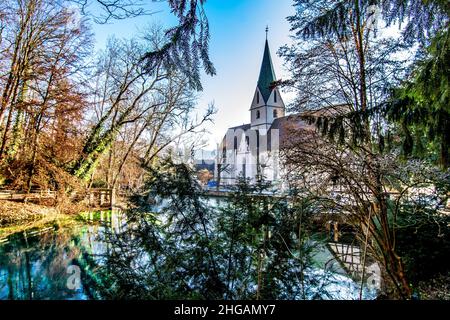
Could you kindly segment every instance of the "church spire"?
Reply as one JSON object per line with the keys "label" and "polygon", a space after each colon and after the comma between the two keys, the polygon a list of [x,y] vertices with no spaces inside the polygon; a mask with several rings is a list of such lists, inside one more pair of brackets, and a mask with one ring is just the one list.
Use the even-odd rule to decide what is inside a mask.
{"label": "church spire", "polygon": [[258,81],[258,87],[266,103],[273,89],[271,85],[276,79],[271,57],[270,52],[267,36],[268,32],[268,27],[266,27],[266,39],[264,53]]}

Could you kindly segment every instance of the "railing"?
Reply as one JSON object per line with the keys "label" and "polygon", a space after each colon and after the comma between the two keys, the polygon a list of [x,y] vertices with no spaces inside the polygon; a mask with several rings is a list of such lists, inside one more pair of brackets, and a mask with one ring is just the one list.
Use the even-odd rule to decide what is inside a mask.
{"label": "railing", "polygon": [[87,195],[88,206],[94,206],[98,205],[101,207],[111,207],[114,205],[115,199],[115,193],[114,195],[113,189],[100,188],[96,189],[92,189],[88,190]]}
{"label": "railing", "polygon": [[334,254],[345,267],[347,271],[358,274],[358,273],[362,272],[361,250],[359,247],[342,243],[330,242],[328,244]]}
{"label": "railing", "polygon": [[22,200],[24,201],[28,200],[45,199],[55,199],[56,197],[56,193],[55,191],[45,190],[47,191],[42,190],[31,192],[30,193],[24,192],[20,192],[12,190],[0,190],[0,200],[11,200],[18,201]]}
{"label": "railing", "polygon": [[[83,193],[79,194],[76,193],[71,196],[75,198],[79,198],[79,201],[86,201],[89,206],[112,207],[114,203],[115,199],[115,195],[112,189],[101,188],[97,189],[90,189]],[[22,202],[33,201],[39,201],[49,199],[57,199],[57,192],[48,190],[34,190],[28,193],[26,192],[21,192],[13,190],[0,190],[0,201],[5,200]]]}

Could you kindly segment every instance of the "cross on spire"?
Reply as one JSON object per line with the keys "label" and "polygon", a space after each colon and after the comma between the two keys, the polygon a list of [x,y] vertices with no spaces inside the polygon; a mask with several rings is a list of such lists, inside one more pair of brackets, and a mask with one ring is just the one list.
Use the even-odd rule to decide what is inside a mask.
{"label": "cross on spire", "polygon": [[266,33],[266,39],[267,41],[268,37],[269,28],[267,24],[265,31]]}

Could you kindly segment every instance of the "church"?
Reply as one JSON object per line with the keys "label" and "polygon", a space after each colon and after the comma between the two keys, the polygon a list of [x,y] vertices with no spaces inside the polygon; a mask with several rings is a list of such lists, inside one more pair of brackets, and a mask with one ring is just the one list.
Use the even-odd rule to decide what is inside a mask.
{"label": "church", "polygon": [[275,189],[283,190],[287,188],[285,176],[288,168],[283,168],[283,163],[280,158],[280,150],[289,149],[298,138],[298,134],[315,134],[317,128],[306,119],[317,118],[322,116],[331,117],[352,111],[348,105],[340,104],[320,108],[286,116],[286,108],[277,85],[277,80],[272,62],[266,28],[266,38],[262,62],[256,87],[249,110],[250,114],[250,122],[240,126],[229,128],[217,150],[214,171],[214,177],[218,186],[231,186],[236,184],[239,178],[244,177],[251,183],[255,183],[259,178],[271,183]]}
{"label": "church", "polygon": [[245,177],[253,184],[260,176],[275,185],[281,185],[283,180],[279,157],[280,138],[282,134],[283,124],[292,120],[285,115],[286,108],[279,90],[276,84],[277,80],[273,65],[268,41],[266,36],[263,57],[257,84],[249,110],[250,114],[250,122],[240,126],[229,128],[219,147],[215,168],[215,179],[220,186],[235,185],[239,177]]}

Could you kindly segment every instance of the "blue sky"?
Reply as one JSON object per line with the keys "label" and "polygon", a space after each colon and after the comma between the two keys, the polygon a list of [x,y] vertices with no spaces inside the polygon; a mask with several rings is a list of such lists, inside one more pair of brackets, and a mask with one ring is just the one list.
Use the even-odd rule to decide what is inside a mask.
{"label": "blue sky", "polygon": [[[266,25],[269,25],[269,42],[277,78],[284,78],[288,76],[283,67],[283,61],[276,54],[279,47],[290,42],[289,33],[290,26],[285,18],[294,13],[291,0],[206,0],[205,10],[209,20],[211,33],[210,56],[217,70],[217,75],[213,77],[203,76],[202,81],[205,90],[200,94],[198,107],[200,111],[205,109],[210,102],[214,102],[218,112],[214,117],[214,123],[206,127],[210,132],[209,142],[210,149],[214,148],[226,132],[227,128],[249,122],[250,115],[249,108],[256,87],[264,46]],[[152,2],[149,6],[157,14],[121,21],[116,21],[107,25],[94,25],[94,31],[96,35],[97,48],[101,50],[110,34],[119,37],[130,37],[147,25],[156,22],[168,27],[175,24],[176,20],[171,14],[165,3]],[[284,99],[287,103],[289,99],[285,94]]]}

